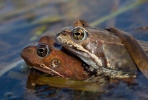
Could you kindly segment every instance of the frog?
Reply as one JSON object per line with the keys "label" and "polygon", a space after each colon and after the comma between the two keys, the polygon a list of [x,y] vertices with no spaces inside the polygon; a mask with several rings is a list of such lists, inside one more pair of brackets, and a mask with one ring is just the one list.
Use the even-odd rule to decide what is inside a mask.
{"label": "frog", "polygon": [[83,66],[85,65],[86,67],[86,64],[78,58],[70,55],[64,52],[64,49],[62,52],[62,49],[60,45],[56,43],[52,36],[44,36],[42,37],[41,37],[37,43],[34,43],[23,48],[21,52],[21,56],[24,60],[28,66],[35,69],[53,76],[55,76],[68,79],[79,80],[84,80],[91,76],[89,74],[86,70],[85,70]]}
{"label": "frog", "polygon": [[[90,66],[87,69],[90,71],[97,71],[96,75],[101,75],[106,76],[110,78],[136,78],[137,76],[137,72],[140,68],[140,70],[148,79],[148,69],[147,67],[148,61],[144,61],[147,62],[141,68],[141,63],[138,62],[140,62],[147,58],[147,53],[146,55],[147,49],[144,45],[148,45],[148,43],[138,40],[137,40],[130,35],[124,34],[122,33],[126,33],[115,28],[105,29],[103,29],[95,27],[91,27],[86,21],[82,20],[76,20],[72,26],[62,28],[57,34],[56,38],[59,43],[66,49],[77,56]],[[137,61],[138,57],[134,57],[133,55],[137,56],[135,55],[136,51],[140,52],[136,52],[141,54],[138,55],[142,55],[146,56],[146,57],[140,57],[141,60]],[[133,48],[131,43],[138,45],[138,47],[134,46],[133,45]],[[130,41],[131,42],[126,41],[125,37],[126,39],[127,37]],[[135,51],[133,54],[132,51]],[[140,50],[136,50],[139,49],[140,47]],[[128,46],[131,45],[130,47]],[[138,65],[137,62],[139,63]]]}

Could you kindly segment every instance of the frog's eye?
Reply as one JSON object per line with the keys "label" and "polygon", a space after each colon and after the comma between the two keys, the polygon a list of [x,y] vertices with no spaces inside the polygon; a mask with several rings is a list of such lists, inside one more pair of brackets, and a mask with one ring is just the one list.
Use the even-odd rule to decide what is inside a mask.
{"label": "frog's eye", "polygon": [[36,50],[37,48],[37,55],[41,57],[44,57],[49,54],[50,51],[48,45],[42,44],[38,44]]}
{"label": "frog's eye", "polygon": [[75,28],[72,32],[72,37],[76,40],[83,40],[87,37],[87,33],[84,29],[80,28]]}

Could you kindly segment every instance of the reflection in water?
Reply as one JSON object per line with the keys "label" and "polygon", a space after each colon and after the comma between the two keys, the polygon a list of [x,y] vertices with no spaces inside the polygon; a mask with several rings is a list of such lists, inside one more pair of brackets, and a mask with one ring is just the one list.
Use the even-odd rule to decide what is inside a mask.
{"label": "reflection in water", "polygon": [[[47,80],[48,78],[48,82],[41,79],[44,77],[43,73],[41,73],[35,70],[32,70],[32,71],[29,75],[26,86],[27,88],[27,93],[25,93],[25,97],[30,97],[30,93],[28,92],[32,92],[34,93],[33,96],[37,98],[37,97],[41,99],[45,99],[47,98],[59,100],[59,99],[62,100],[80,99],[84,99],[85,100],[87,97],[87,100],[88,100],[92,99],[95,94],[97,94],[97,96],[95,97],[97,97],[101,94],[103,93],[101,89],[100,90],[98,89],[101,88],[96,85],[95,89],[99,91],[97,92],[90,92],[88,91],[92,91],[94,90],[90,90],[84,91],[85,90],[77,91],[75,90],[80,89],[80,85],[81,87],[83,86],[85,87],[83,82],[81,80],[81,83],[78,83],[78,81],[74,81],[65,79],[51,77],[47,77],[46,75]],[[90,87],[92,83],[93,86],[93,82],[86,87]],[[57,87],[61,87],[62,88],[57,88]],[[73,84],[70,83],[73,82]],[[52,85],[47,85],[50,84]],[[69,89],[72,88],[74,89]],[[54,79],[54,83],[53,81]],[[64,81],[64,85],[63,83]],[[60,80],[62,81],[59,81]],[[68,84],[65,84],[66,83]],[[35,91],[32,91],[33,90]]]}
{"label": "reflection in water", "polygon": [[137,79],[131,80],[120,80],[116,79],[112,80],[106,79],[106,83],[100,84],[103,82],[97,82],[99,81],[93,82],[76,81],[72,80],[64,79],[56,77],[52,77],[48,75],[33,69],[26,70],[29,68],[24,64],[23,63],[20,67],[20,63],[19,65],[15,67],[3,75],[0,79],[1,83],[0,88],[2,89],[0,92],[0,98],[8,99],[9,98],[24,99],[24,98],[28,100],[33,99],[41,100],[42,99],[46,100],[47,99],[55,99],[66,100],[64,99],[73,100],[77,99],[84,100],[91,100],[95,98],[98,99],[111,99],[115,100],[124,99],[134,100],[140,98],[147,98],[147,96],[145,95],[148,91],[148,87],[147,86],[148,82],[144,76],[140,74],[139,75]]}
{"label": "reflection in water", "polygon": [[[32,70],[32,71],[29,75],[26,86],[27,88],[27,92],[34,90],[33,93],[34,96],[39,98],[42,99],[50,98],[51,99],[55,99],[66,100],[64,99],[72,100],[70,99],[90,100],[95,98],[98,99],[111,99],[115,100],[124,99],[134,100],[140,97],[141,97],[142,93],[147,92],[148,92],[148,90],[147,86],[148,82],[143,76],[144,75],[140,75],[138,79],[130,80],[125,79],[123,80],[108,80],[106,84],[102,85],[98,82],[93,82],[86,87],[88,87],[92,88],[89,91],[89,89],[85,91],[81,89],[81,91],[77,91],[79,90],[79,85],[85,87],[84,83],[83,82],[78,85],[76,85],[77,83],[77,81],[75,81],[75,84],[71,84],[70,80],[51,77],[47,75],[42,75],[44,74],[35,70]],[[63,83],[64,80],[64,82],[68,81],[71,85]],[[141,80],[145,80],[144,82]],[[94,91],[93,89],[92,87],[94,87]],[[29,97],[27,96],[25,95],[25,97]],[[144,97],[142,98],[146,98],[148,97]],[[29,94],[30,96],[30,93],[26,93]],[[41,79],[43,78],[44,80]],[[101,86],[102,88],[99,87]],[[46,80],[45,78],[46,76]],[[54,79],[54,83],[53,81]],[[103,92],[102,90],[103,88]],[[59,81],[60,80],[62,81]],[[53,83],[55,84],[52,84]],[[81,85],[82,84],[84,85]],[[94,85],[95,84],[97,85]],[[59,87],[61,88],[58,88]]]}

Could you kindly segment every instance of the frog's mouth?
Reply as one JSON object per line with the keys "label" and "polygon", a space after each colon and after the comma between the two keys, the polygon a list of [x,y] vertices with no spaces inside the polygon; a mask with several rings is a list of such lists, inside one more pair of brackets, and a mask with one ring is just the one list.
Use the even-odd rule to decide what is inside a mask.
{"label": "frog's mouth", "polygon": [[44,64],[41,64],[39,67],[35,66],[30,66],[29,64],[29,67],[36,69],[45,73],[47,73],[51,75],[55,75],[59,76],[63,78],[66,78],[58,72],[48,67]]}

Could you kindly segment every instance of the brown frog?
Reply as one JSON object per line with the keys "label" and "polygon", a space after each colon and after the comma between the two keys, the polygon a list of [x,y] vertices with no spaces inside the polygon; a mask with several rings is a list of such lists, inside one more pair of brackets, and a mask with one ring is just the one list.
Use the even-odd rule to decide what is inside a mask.
{"label": "brown frog", "polygon": [[[137,66],[148,79],[148,61],[144,61],[146,62],[143,68],[139,65],[142,64],[143,59],[147,59],[147,54],[144,52],[148,50],[143,46],[148,43],[139,41],[137,42],[133,37],[129,35],[125,35],[123,31],[120,31],[114,28],[113,28],[106,30],[93,27],[89,26],[84,20],[77,20],[72,26],[64,28],[62,28],[60,32],[57,34],[57,38],[58,42],[60,42],[62,46],[80,58],[86,63],[90,66],[88,70],[93,71],[97,71],[97,75],[101,75],[108,76],[111,78],[132,78],[136,77],[137,73]],[[139,58],[142,60],[138,60],[137,61],[138,57],[131,56],[136,54],[131,52],[132,50],[136,51],[140,51],[139,52],[141,57]],[[139,44],[142,45],[145,50],[145,51],[143,50]],[[132,43],[136,44],[136,46],[134,45],[132,48]],[[127,38],[128,36],[128,40],[124,39]],[[127,40],[131,42],[128,43]],[[130,47],[128,46],[131,45]],[[136,50],[139,49],[141,50]],[[140,53],[143,52],[142,54]],[[146,57],[142,57],[145,56],[146,56]]]}
{"label": "brown frog", "polygon": [[47,73],[51,75],[55,75],[60,77],[73,79],[78,80],[83,80],[88,78],[89,76],[89,75],[84,69],[82,61],[79,59],[69,55],[65,53],[59,49],[54,47],[55,41],[49,36],[44,36],[38,41],[37,45],[33,45],[25,47],[22,51],[21,54],[21,56],[28,65],[40,71]]}

